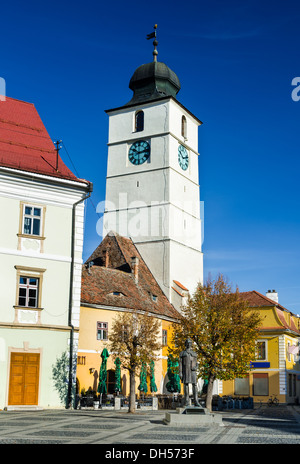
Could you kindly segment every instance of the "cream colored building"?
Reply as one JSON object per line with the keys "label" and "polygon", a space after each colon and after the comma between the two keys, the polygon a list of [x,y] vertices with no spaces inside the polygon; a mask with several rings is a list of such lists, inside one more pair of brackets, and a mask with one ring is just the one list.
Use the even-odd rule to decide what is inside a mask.
{"label": "cream colored building", "polygon": [[84,221],[84,199],[89,196],[92,188],[89,182],[79,179],[65,166],[57,152],[34,106],[22,101],[7,98],[0,106],[0,209],[2,217],[2,226],[0,230],[0,277],[1,285],[0,308],[0,409],[11,408],[64,407],[58,390],[55,386],[52,370],[64,353],[76,355],[79,324],[81,276]]}

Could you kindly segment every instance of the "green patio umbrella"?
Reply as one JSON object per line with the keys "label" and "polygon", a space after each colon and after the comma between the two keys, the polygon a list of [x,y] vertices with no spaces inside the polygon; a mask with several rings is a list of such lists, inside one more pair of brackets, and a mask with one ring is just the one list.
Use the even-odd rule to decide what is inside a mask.
{"label": "green patio umbrella", "polygon": [[109,356],[108,349],[104,348],[101,354],[102,362],[100,369],[99,376],[98,393],[103,394],[107,393],[106,380],[107,382],[107,359]]}
{"label": "green patio umbrella", "polygon": [[154,366],[154,362],[153,359],[150,363],[150,391],[153,392],[157,392],[157,387],[155,381]]}
{"label": "green patio umbrella", "polygon": [[169,382],[167,382],[166,387],[167,391],[171,392],[172,393],[180,393],[181,389],[179,373],[179,362],[177,358],[174,358],[171,354],[170,356],[169,354],[167,363],[168,367],[167,372],[169,380]]}
{"label": "green patio umbrella", "polygon": [[114,363],[116,365],[115,374],[115,384],[114,391],[117,393],[121,392],[121,362],[119,358],[120,357],[117,357]]}
{"label": "green patio umbrella", "polygon": [[147,393],[148,389],[147,384],[147,369],[145,361],[144,363],[143,361],[140,373],[140,384],[138,387],[139,390],[144,393]]}

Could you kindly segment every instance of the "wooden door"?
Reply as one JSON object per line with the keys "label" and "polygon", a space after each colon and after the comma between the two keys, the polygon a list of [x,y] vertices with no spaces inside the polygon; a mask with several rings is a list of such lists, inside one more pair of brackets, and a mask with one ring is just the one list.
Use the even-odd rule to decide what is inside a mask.
{"label": "wooden door", "polygon": [[9,386],[9,394],[8,405],[38,405],[39,370],[40,359],[40,355],[36,353],[11,353],[10,381]]}

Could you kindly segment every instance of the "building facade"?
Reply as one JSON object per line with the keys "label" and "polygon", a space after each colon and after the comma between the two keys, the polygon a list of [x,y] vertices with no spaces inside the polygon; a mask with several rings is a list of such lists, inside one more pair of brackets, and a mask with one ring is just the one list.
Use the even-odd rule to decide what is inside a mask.
{"label": "building facade", "polygon": [[7,98],[0,105],[0,208],[4,224],[0,229],[0,271],[2,286],[0,301],[0,409],[13,408],[64,407],[53,377],[53,368],[65,352],[69,356],[72,351],[76,354],[79,326],[81,274],[84,221],[84,199],[89,196],[92,188],[90,183],[77,177],[66,167],[54,146],[33,104]]}
{"label": "building facade", "polygon": [[266,403],[271,396],[276,396],[280,403],[284,403],[288,404],[299,403],[300,395],[300,379],[299,346],[300,334],[299,325],[300,321],[299,316],[295,315],[278,303],[278,296],[276,292],[267,292],[268,297],[255,291],[249,292],[241,292],[240,296],[249,303],[249,307],[260,312],[262,320],[262,324],[259,331],[259,337],[257,341],[257,359],[253,361],[247,377],[224,382],[219,382],[219,394],[223,395],[240,396],[252,396],[255,403]]}
{"label": "building facade", "polygon": [[[159,320],[159,340],[162,345],[155,364],[155,376],[158,393],[166,393],[168,346],[171,339],[172,325],[177,319],[179,314],[170,303],[162,291],[131,239],[122,237],[115,233],[110,233],[104,239],[84,265],[82,273],[82,280],[79,341],[77,369],[77,385],[79,393],[89,390],[97,392],[102,352],[105,347],[110,354],[107,363],[108,374],[107,379],[107,387],[108,393],[114,393],[114,376],[115,368],[114,359],[109,346],[109,335],[115,319],[124,311],[129,312],[136,311],[150,314]],[[129,379],[128,372],[121,367],[122,392],[125,396],[129,394]],[[138,388],[140,378],[136,378],[136,387]]]}

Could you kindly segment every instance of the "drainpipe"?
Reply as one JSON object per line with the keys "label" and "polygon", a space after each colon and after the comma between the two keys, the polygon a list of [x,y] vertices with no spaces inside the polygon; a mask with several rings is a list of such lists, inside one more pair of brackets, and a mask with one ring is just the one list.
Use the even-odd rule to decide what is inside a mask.
{"label": "drainpipe", "polygon": [[73,291],[74,269],[74,260],[75,252],[74,248],[75,242],[75,217],[76,209],[77,205],[84,201],[90,197],[93,190],[93,184],[89,181],[88,188],[88,194],[83,198],[73,204],[72,211],[72,225],[71,248],[71,259],[70,278],[69,301],[68,321],[68,325],[70,328],[70,332],[69,369],[68,392],[66,409],[71,408],[72,399],[73,367],[73,349],[74,327],[72,324],[72,309]]}

